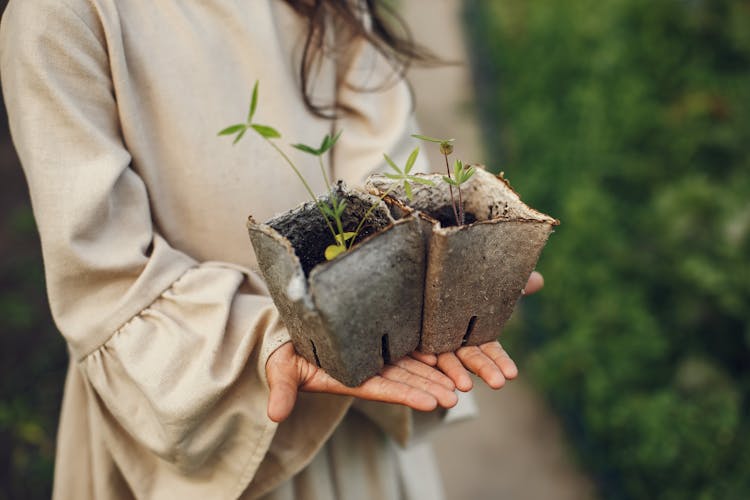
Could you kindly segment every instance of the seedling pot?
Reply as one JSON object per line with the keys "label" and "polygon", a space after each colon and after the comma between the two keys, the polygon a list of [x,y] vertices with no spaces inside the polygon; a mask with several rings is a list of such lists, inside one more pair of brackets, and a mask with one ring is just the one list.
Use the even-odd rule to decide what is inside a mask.
{"label": "seedling pot", "polygon": [[[409,207],[421,211],[427,255],[422,333],[420,348],[423,352],[434,353],[454,351],[464,345],[477,345],[496,339],[512,312],[550,234],[559,221],[525,205],[506,180],[488,172],[482,167],[461,187],[466,219],[465,225],[456,226],[449,187],[436,173],[421,176],[434,181],[435,186],[413,185],[413,198],[409,201],[402,187],[395,187],[390,193]],[[391,180],[377,174],[368,180],[368,187],[386,192],[391,186]],[[456,187],[453,194],[458,199]]]}
{"label": "seedling pot", "polygon": [[[352,249],[329,262],[324,259],[325,248],[334,240],[315,203],[309,202],[259,225],[251,216],[248,222],[249,235],[261,271],[274,301],[289,332],[297,352],[310,362],[318,365],[335,378],[348,386],[356,386],[377,373],[386,362],[400,358],[414,350],[419,343],[424,292],[425,248],[419,218],[413,213],[396,219],[383,201],[372,213]],[[347,205],[343,218],[346,231],[354,231],[361,218],[378,198],[368,194],[348,189],[340,182],[336,188],[339,199],[346,199]]]}

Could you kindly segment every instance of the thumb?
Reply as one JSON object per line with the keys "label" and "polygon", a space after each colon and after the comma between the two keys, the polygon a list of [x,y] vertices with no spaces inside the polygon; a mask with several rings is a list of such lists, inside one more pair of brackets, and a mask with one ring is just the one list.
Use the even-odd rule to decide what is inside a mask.
{"label": "thumb", "polygon": [[[268,361],[266,368],[270,392],[267,411],[268,417],[273,421],[278,423],[284,420],[291,414],[297,398],[299,380],[297,376],[298,370],[296,370],[294,362],[281,362],[275,358],[275,352]],[[283,345],[278,351],[287,347]],[[291,347],[291,343],[287,346]]]}
{"label": "thumb", "polygon": [[537,292],[543,288],[544,284],[544,279],[542,275],[537,271],[533,271],[530,276],[526,285],[523,291],[523,295],[530,295]]}

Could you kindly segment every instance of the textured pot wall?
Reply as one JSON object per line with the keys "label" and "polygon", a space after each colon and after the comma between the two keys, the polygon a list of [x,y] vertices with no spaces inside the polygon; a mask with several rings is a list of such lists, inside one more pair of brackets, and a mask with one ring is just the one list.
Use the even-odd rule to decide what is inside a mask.
{"label": "textured pot wall", "polygon": [[[415,349],[419,342],[424,291],[425,249],[419,219],[413,216],[394,222],[383,208],[379,217],[387,217],[388,226],[359,243],[351,250],[332,261],[318,264],[306,275],[295,248],[305,248],[307,243],[290,220],[295,219],[303,226],[323,222],[314,204],[309,203],[265,224],[258,224],[251,219],[248,224],[249,234],[261,269],[275,303],[290,333],[296,350],[311,363],[316,363],[338,380],[350,386],[356,386],[379,371],[388,359],[398,359]],[[305,227],[303,233],[315,238],[326,232],[312,227]],[[295,246],[274,227],[287,231],[296,241]],[[375,198],[367,196],[360,205],[369,206]]]}
{"label": "textured pot wall", "polygon": [[[477,345],[497,338],[504,323],[508,320],[530,274],[533,270],[550,233],[558,221],[524,205],[506,181],[479,168],[474,176],[462,188],[464,206],[473,223],[462,226],[443,227],[436,219],[430,224],[423,224],[428,254],[426,275],[421,350],[435,353],[452,351],[464,345]],[[450,191],[447,185],[441,182],[439,174],[423,175],[436,183],[434,187],[415,185],[412,200],[407,199],[402,188],[393,189],[392,194],[410,207],[441,220],[446,224],[453,223]],[[385,191],[390,187],[390,180],[382,176],[372,176],[368,182],[369,186]]]}
{"label": "textured pot wall", "polygon": [[376,373],[382,366],[384,360],[399,359],[415,349],[419,345],[425,267],[424,246],[418,220],[412,217],[399,223],[366,241],[356,250],[314,270],[310,277],[310,294],[335,342],[335,347],[342,360],[357,360],[367,372]]}
{"label": "textured pot wall", "polygon": [[494,220],[457,228],[435,229],[431,239],[425,289],[425,303],[421,349],[426,352],[452,352],[463,345],[477,345],[496,339],[511,314],[524,286],[537,261],[551,228],[550,224],[524,221],[508,221]]}

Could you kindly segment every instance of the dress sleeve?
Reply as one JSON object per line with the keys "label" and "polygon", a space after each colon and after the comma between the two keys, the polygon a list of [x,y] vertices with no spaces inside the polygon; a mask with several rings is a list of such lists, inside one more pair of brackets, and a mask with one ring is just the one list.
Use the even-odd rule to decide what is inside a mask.
{"label": "dress sleeve", "polygon": [[102,438],[137,497],[180,496],[181,489],[189,485],[191,494],[208,498],[237,497],[252,479],[267,452],[278,427],[266,416],[268,390],[264,364],[272,351],[290,339],[261,281],[253,273],[227,262],[199,262],[170,246],[152,224],[147,187],[134,169],[120,133],[116,95],[109,72],[106,41],[88,19],[59,0],[23,0],[11,2],[4,15],[0,37],[0,70],[13,138],[26,174],[42,244],[48,293],[53,316],[87,385],[91,408],[84,409],[96,422],[97,438]]}

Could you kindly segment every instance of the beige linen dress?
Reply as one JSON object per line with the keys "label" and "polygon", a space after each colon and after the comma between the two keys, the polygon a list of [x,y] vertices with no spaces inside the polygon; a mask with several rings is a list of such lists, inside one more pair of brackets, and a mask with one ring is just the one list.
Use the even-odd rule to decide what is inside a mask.
{"label": "beige linen dress", "polygon": [[[403,81],[380,92],[359,93],[343,90],[337,98],[359,112],[335,123],[312,116],[303,106],[296,77],[305,22],[279,0],[11,0],[3,17],[0,45],[2,83],[14,140],[26,174],[43,247],[48,292],[54,319],[68,343],[71,357],[60,424],[54,490],[56,499],[207,499],[256,498],[439,498],[439,484],[428,454],[420,447],[397,453],[392,440],[408,441],[413,415],[402,407],[358,403],[353,410],[351,398],[302,393],[291,417],[279,426],[266,417],[268,390],[264,367],[270,353],[289,338],[256,270],[244,223],[249,213],[262,221],[303,201],[307,195],[295,176],[266,143],[250,134],[236,146],[215,134],[223,127],[245,119],[253,81],[261,80],[257,121],[277,127],[284,134],[283,147],[294,156],[317,192],[324,191],[316,163],[285,146],[289,141],[316,144],[331,130],[345,129],[329,167],[333,176],[355,184],[380,164],[383,151],[403,159],[412,145],[411,97]],[[376,85],[388,76],[383,63],[363,44],[349,73],[350,82]],[[324,102],[333,97],[335,68],[329,60],[318,68],[314,96]],[[420,482],[403,478],[418,469]]]}

